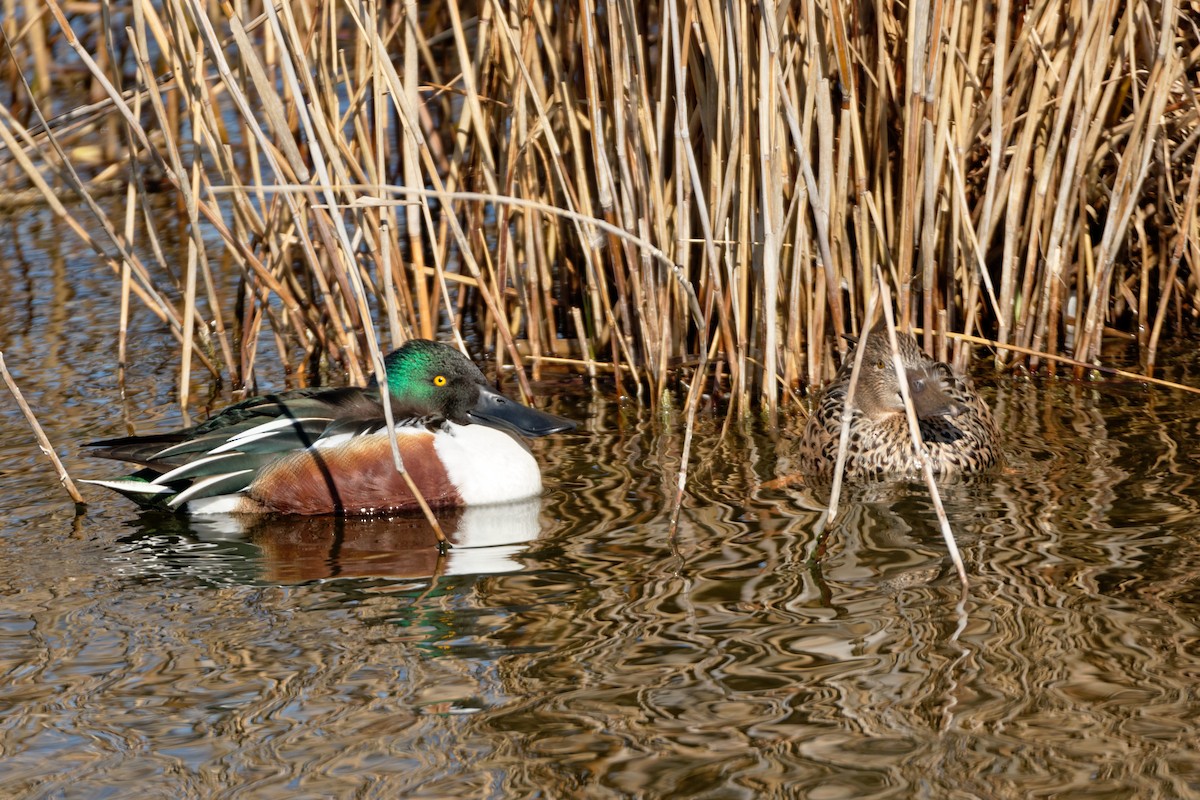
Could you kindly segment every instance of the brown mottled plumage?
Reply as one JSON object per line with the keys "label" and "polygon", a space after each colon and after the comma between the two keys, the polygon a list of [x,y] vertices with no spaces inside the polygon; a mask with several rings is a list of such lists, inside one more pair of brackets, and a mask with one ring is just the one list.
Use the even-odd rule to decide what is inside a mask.
{"label": "brown mottled plumage", "polygon": [[[912,335],[897,333],[899,348],[921,433],[935,475],[971,474],[992,467],[999,458],[998,433],[988,408],[966,378],[955,373],[948,365],[925,356]],[[886,329],[881,322],[857,345],[866,347],[852,409],[845,474],[849,478],[915,475],[922,469],[910,435]],[[805,429],[800,452],[801,470],[807,474],[831,476],[835,468],[845,402],[855,355],[851,352],[820,400]]]}

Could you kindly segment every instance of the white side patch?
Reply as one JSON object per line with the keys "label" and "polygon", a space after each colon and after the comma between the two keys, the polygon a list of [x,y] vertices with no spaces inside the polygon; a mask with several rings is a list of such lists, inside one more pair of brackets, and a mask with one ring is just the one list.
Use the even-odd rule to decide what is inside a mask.
{"label": "white side patch", "polygon": [[189,514],[197,516],[226,515],[248,511],[243,507],[246,503],[247,497],[242,494],[228,494],[192,500],[186,504],[186,509]]}
{"label": "white side patch", "polygon": [[542,485],[539,468],[531,453],[516,440],[500,430],[477,424],[465,426],[449,424],[449,432],[439,432],[434,438],[435,449],[446,469],[451,482],[457,487],[465,505],[479,505],[510,502],[535,496],[541,493]]}

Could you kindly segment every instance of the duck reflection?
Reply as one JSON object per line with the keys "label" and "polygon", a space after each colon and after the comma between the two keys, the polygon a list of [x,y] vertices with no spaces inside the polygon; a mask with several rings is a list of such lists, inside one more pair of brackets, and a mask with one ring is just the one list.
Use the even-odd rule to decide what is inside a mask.
{"label": "duck reflection", "polygon": [[238,544],[228,556],[259,561],[254,580],[268,583],[290,584],[337,578],[422,578],[439,575],[495,574],[522,570],[521,554],[539,534],[542,502],[539,497],[515,503],[468,507],[437,514],[439,523],[452,547],[440,555],[433,530],[423,517],[360,518],[332,517],[171,517],[172,526],[165,526],[158,515],[143,515],[139,551],[150,545],[156,550],[153,561],[160,569],[171,561],[161,534],[171,533],[224,549],[221,545]]}

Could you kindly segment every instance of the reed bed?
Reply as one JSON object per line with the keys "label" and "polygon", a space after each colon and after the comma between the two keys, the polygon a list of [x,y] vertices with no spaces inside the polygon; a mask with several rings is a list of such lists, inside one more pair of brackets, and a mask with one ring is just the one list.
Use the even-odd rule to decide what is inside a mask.
{"label": "reed bed", "polygon": [[[0,62],[0,175],[9,205],[43,204],[89,245],[122,288],[127,314],[153,314],[178,337],[184,408],[192,369],[208,370],[239,388],[253,387],[261,343],[271,340],[294,384],[317,381],[323,363],[362,382],[379,351],[412,336],[468,338],[516,369],[523,390],[549,366],[610,377],[615,391],[657,405],[677,385],[726,398],[732,413],[775,410],[831,375],[846,334],[861,328],[877,265],[894,292],[897,321],[921,328],[924,346],[964,365],[973,335],[990,339],[996,365],[1056,369],[1055,356],[1100,364],[1105,343],[1124,343],[1149,373],[1162,339],[1200,311],[1196,271],[1200,28],[1191,9],[1168,2],[908,3],[755,3],[684,0],[559,3],[443,0],[285,2],[3,0],[4,59]],[[184,247],[163,247],[163,193],[170,199]]]}

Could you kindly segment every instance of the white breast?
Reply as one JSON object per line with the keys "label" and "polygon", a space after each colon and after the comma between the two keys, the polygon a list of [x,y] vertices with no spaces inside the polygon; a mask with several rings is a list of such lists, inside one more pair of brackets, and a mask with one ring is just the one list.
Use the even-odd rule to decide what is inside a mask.
{"label": "white breast", "polygon": [[542,485],[539,468],[533,456],[521,443],[502,431],[482,425],[462,426],[450,423],[446,432],[439,432],[435,437],[434,445],[452,483],[457,487],[465,505],[479,505],[510,502],[535,496],[541,493]]}

